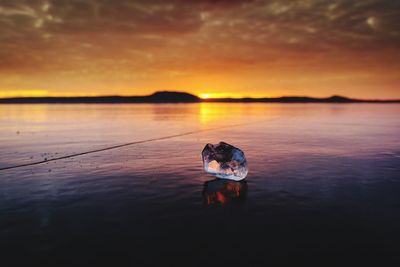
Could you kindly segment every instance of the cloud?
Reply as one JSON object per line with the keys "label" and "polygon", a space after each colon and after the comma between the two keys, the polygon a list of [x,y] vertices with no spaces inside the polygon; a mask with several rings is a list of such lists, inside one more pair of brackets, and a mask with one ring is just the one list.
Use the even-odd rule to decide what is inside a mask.
{"label": "cloud", "polygon": [[156,72],[168,78],[171,72],[181,74],[198,71],[228,71],[249,69],[260,72],[268,68],[277,67],[281,70],[333,66],[338,65],[347,68],[364,65],[373,65],[377,68],[398,66],[400,39],[400,1],[378,0],[353,1],[349,0],[306,0],[296,1],[290,0],[272,1],[252,0],[145,0],[141,1],[81,0],[20,0],[4,1],[0,2],[0,75],[11,74],[57,73],[61,75],[84,75],[95,78],[97,73],[106,74],[117,79],[131,75],[143,79]]}

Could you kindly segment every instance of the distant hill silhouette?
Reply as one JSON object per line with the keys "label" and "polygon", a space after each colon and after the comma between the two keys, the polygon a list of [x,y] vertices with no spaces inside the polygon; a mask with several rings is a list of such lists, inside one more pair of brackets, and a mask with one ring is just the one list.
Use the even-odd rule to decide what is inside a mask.
{"label": "distant hill silhouette", "polygon": [[0,98],[0,104],[25,104],[56,103],[64,104],[75,103],[185,103],[208,102],[220,102],[233,103],[238,102],[251,103],[255,102],[262,103],[400,103],[400,99],[396,100],[367,100],[353,99],[335,95],[328,98],[315,98],[309,97],[289,96],[274,98],[225,98],[203,99],[191,94],[185,92],[169,91],[159,91],[147,96],[107,96],[85,97],[28,97],[6,98]]}
{"label": "distant hill silhouette", "polygon": [[187,93],[183,92],[165,91],[159,91],[147,96],[107,96],[85,97],[29,97],[7,98],[0,99],[0,103],[26,103],[30,104],[39,103],[186,103],[199,102],[201,99],[194,95]]}
{"label": "distant hill silhouette", "polygon": [[365,100],[352,99],[340,96],[334,96],[327,98],[314,98],[310,97],[292,96],[283,96],[285,97],[271,98],[232,98],[210,99],[206,99],[205,102],[256,102],[279,103],[347,103],[362,102],[367,101]]}
{"label": "distant hill silhouette", "polygon": [[201,101],[205,102],[231,102],[262,103],[400,103],[400,99],[394,100],[368,100],[354,99],[335,95],[327,98],[318,98],[298,96],[288,96],[273,98],[227,98],[209,99],[205,99]]}
{"label": "distant hill silhouette", "polygon": [[200,100],[201,99],[196,96],[188,93],[183,92],[163,91],[159,91],[149,96],[147,96],[148,99],[155,102],[169,102],[167,103],[176,102],[199,102]]}

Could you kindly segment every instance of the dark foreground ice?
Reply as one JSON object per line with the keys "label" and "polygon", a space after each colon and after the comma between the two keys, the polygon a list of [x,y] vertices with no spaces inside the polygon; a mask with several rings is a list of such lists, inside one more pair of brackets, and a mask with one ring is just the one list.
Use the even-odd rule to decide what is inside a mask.
{"label": "dark foreground ice", "polygon": [[[0,168],[47,159],[45,163],[0,171],[0,267],[25,266],[202,266],[258,266],[400,266],[399,242],[400,238],[400,104],[270,104],[200,103],[202,104],[148,105],[0,105]],[[204,172],[199,153],[210,140],[222,140],[243,150],[251,170],[243,181],[216,178]],[[57,160],[49,159],[136,141],[158,138],[198,130],[196,134],[149,142]],[[220,127],[232,123],[239,124],[254,120],[261,122],[237,127]],[[209,128],[217,129],[213,131],[202,131]]]}

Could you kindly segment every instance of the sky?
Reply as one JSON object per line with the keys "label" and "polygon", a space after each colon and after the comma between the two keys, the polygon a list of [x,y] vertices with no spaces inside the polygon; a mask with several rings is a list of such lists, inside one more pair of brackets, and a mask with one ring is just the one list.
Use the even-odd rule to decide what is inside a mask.
{"label": "sky", "polygon": [[0,0],[0,97],[33,96],[146,95],[158,90],[172,90],[185,91],[204,97],[253,97],[304,96],[325,97],[336,95],[369,99],[387,99],[400,98],[400,1],[378,0],[301,0],[264,1],[258,0],[149,0],[138,1],[118,0]]}

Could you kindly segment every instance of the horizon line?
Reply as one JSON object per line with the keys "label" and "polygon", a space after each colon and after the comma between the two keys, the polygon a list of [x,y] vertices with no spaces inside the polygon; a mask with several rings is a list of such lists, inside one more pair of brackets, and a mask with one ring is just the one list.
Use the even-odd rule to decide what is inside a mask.
{"label": "horizon line", "polygon": [[237,97],[233,96],[221,97],[204,97],[205,94],[195,94],[184,91],[168,90],[158,90],[146,95],[122,95],[118,94],[92,95],[91,94],[85,95],[54,95],[26,96],[20,96],[0,97],[1,100],[24,99],[54,99],[58,98],[63,99],[86,98],[110,98],[115,97],[120,98],[145,97],[149,97],[158,93],[178,93],[195,96],[200,100],[210,101],[213,100],[244,100],[248,99],[255,100],[271,99],[272,100],[276,99],[295,98],[302,98],[319,99],[324,100],[337,97],[351,100],[368,101],[400,101],[400,98],[367,98],[369,99],[361,98],[354,98],[341,95],[337,94],[333,94],[329,96],[323,97],[317,97],[306,95],[284,95],[272,97],[268,96],[247,96]]}

